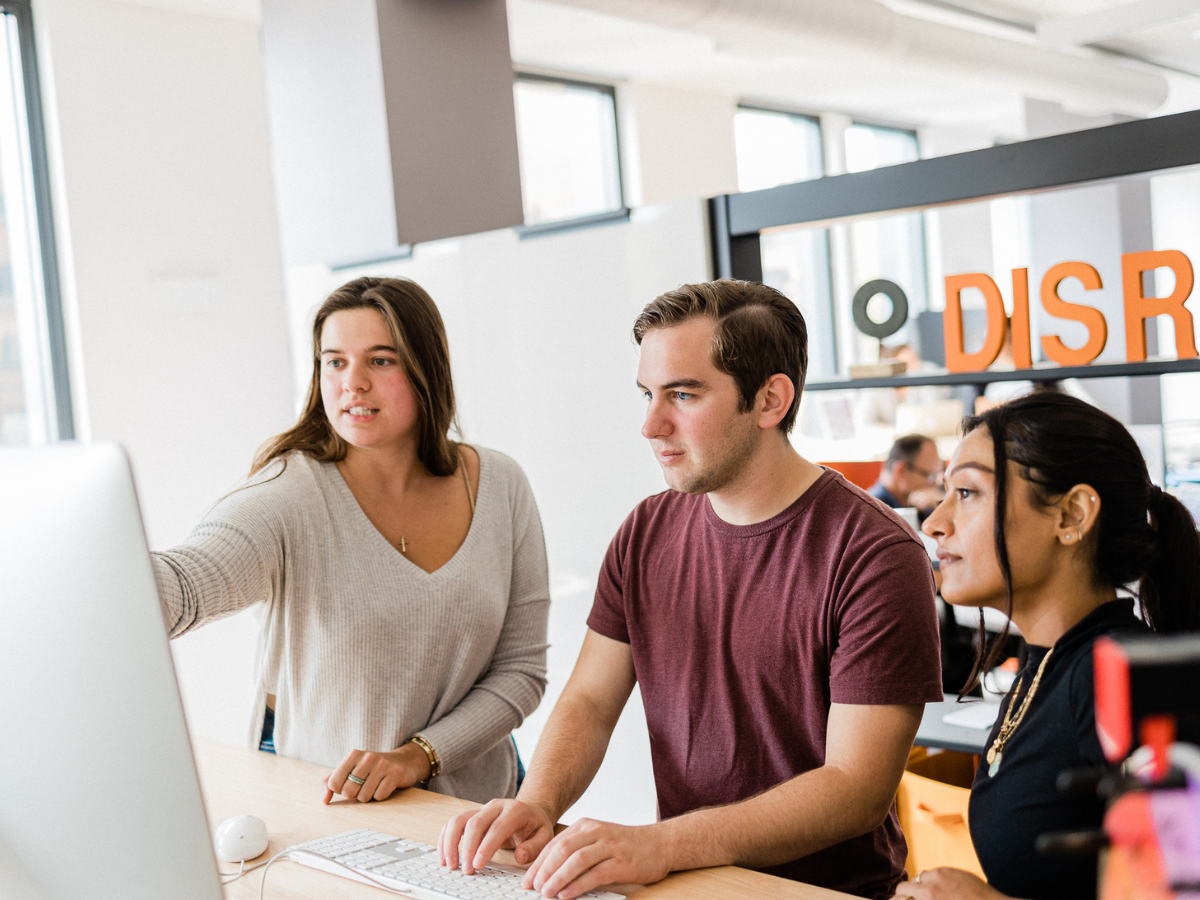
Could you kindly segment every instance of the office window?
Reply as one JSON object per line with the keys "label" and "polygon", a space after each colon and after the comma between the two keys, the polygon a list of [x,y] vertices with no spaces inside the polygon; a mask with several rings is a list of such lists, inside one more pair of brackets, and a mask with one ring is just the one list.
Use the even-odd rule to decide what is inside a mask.
{"label": "office window", "polygon": [[[793,300],[802,311],[809,329],[809,378],[829,379],[836,374],[835,330],[830,277],[828,230],[804,228],[764,233],[761,238],[763,280]],[[813,179],[824,175],[820,124],[816,119],[803,115],[743,106],[736,110],[734,124],[739,191],[745,192]]]}
{"label": "office window", "polygon": [[741,106],[735,114],[735,138],[739,190],[743,192],[763,189],[820,177],[823,173],[820,123],[812,117]]}
{"label": "office window", "polygon": [[0,235],[0,445],[39,444],[73,436],[61,314],[59,303],[48,188],[33,49],[29,3],[0,1]]}
{"label": "office window", "polygon": [[[853,290],[873,279],[887,279],[899,285],[908,299],[910,318],[900,332],[885,340],[886,346],[916,345],[915,327],[916,314],[928,309],[924,224],[921,213],[903,213],[858,221],[850,226],[850,273]],[[844,145],[848,172],[858,172],[918,160],[919,152],[916,134],[906,130],[858,124],[846,128]],[[847,328],[846,334],[852,334],[856,346],[845,348],[847,357],[851,362],[876,363],[880,351],[879,342]],[[890,301],[877,295],[868,306],[868,313],[878,321],[886,319],[890,312]]]}
{"label": "office window", "polygon": [[572,220],[618,211],[623,207],[619,162],[614,91],[611,87],[529,76],[517,76],[514,89],[525,225],[535,225]]}
{"label": "office window", "polygon": [[846,129],[845,138],[846,163],[848,172],[859,172],[901,163],[914,161],[919,158],[919,148],[915,132],[900,129],[859,124],[853,124]]}
{"label": "office window", "polygon": [[805,318],[809,341],[808,379],[814,381],[828,380],[837,376],[836,326],[833,303],[829,247],[829,230],[824,228],[787,228],[764,232],[760,238],[764,283],[776,288],[796,304]]}

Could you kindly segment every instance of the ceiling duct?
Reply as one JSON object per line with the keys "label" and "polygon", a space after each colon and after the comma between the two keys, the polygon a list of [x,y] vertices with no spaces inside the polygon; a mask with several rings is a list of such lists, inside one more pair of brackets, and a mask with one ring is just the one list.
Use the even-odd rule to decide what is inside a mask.
{"label": "ceiling duct", "polygon": [[821,52],[825,56],[831,48],[875,58],[949,78],[1016,92],[1023,96],[1058,102],[1070,110],[1087,114],[1116,113],[1143,117],[1157,108],[1167,99],[1167,82],[1159,75],[1087,55],[1064,52],[900,15],[875,0],[549,0],[557,4],[663,27],[703,34],[713,39],[716,47],[759,48],[764,54]]}

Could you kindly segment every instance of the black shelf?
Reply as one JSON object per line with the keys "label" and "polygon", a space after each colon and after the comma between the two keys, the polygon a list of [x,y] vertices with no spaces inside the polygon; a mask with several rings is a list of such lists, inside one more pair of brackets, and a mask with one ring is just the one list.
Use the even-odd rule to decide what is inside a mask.
{"label": "black shelf", "polygon": [[1027,369],[907,375],[857,379],[844,379],[806,384],[804,390],[809,391],[852,390],[867,388],[897,388],[921,386],[949,386],[986,384],[996,382],[1025,381],[1040,382],[1092,378],[1152,376],[1175,373],[1200,371],[1200,358],[1166,360],[1148,360],[1143,362],[1103,364],[1071,367],[1039,366]]}

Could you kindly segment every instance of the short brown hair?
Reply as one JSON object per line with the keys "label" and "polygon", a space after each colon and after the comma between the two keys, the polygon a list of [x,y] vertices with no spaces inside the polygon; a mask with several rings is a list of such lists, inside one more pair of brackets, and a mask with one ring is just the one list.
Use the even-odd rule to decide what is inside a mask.
{"label": "short brown hair", "polygon": [[643,309],[633,326],[633,337],[639,345],[650,329],[679,325],[694,317],[707,316],[716,322],[711,359],[717,369],[732,376],[739,390],[739,412],[746,413],[752,409],[758,392],[772,375],[785,374],[795,386],[795,396],[791,406],[778,426],[786,435],[794,426],[805,380],[808,360],[806,323],[798,307],[778,290],[757,282],[722,279],[716,281],[685,285],[660,295]]}
{"label": "short brown hair", "polygon": [[896,438],[889,451],[885,464],[885,468],[890,468],[895,462],[902,462],[909,465],[915,464],[916,460],[926,444],[933,444],[936,448],[936,442],[931,438],[921,434],[913,433]]}
{"label": "short brown hair", "polygon": [[456,425],[456,406],[445,327],[438,309],[426,291],[409,279],[362,277],[335,289],[317,310],[313,325],[313,371],[304,407],[297,425],[265,443],[254,460],[250,474],[256,473],[273,460],[297,449],[320,461],[341,461],[349,448],[326,417],[321,395],[320,343],[324,322],[335,312],[352,309],[375,309],[383,316],[414,395],[419,413],[418,457],[430,473],[439,477],[455,473],[458,463],[457,444],[447,436],[451,427]]}

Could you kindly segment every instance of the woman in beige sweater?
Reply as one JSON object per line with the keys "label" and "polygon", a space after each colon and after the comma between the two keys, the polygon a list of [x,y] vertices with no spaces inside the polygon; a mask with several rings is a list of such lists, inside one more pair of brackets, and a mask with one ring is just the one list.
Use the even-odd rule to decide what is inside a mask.
{"label": "woman in beige sweater", "polygon": [[329,765],[325,802],[335,793],[360,800],[384,799],[396,790],[426,781],[432,790],[481,801],[515,794],[519,761],[510,734],[536,707],[544,691],[548,584],[542,527],[528,483],[517,464],[498,452],[449,441],[455,404],[444,325],[429,295],[411,280],[360,278],[335,291],[321,306],[314,321],[314,372],[299,424],[268,442],[256,457],[249,482],[216,504],[184,544],[155,556],[156,575],[172,637],[259,602],[267,606],[258,664],[258,692],[250,733],[254,747],[268,722],[277,752]]}

